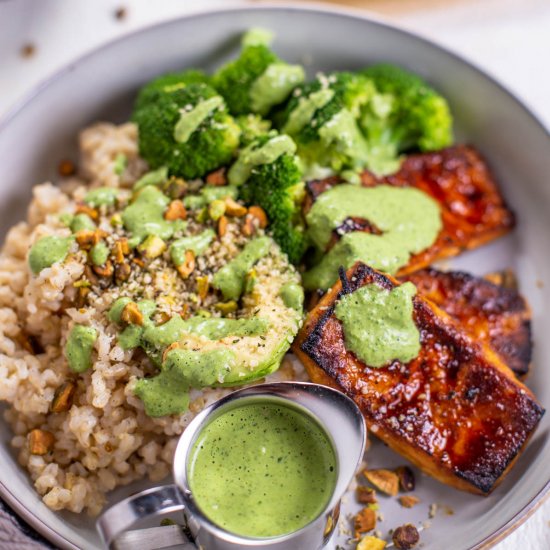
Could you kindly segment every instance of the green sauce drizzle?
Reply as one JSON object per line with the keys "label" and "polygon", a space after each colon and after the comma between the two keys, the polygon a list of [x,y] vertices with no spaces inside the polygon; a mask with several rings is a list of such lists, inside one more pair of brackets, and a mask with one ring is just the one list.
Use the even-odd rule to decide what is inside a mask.
{"label": "green sauce drizzle", "polygon": [[374,284],[369,284],[341,298],[335,309],[335,315],[342,322],[346,348],[351,351],[368,366],[378,368],[397,360],[406,363],[416,358],[420,350],[420,334],[413,320],[413,298],[416,293],[416,287],[409,281],[389,291]]}
{"label": "green sauce drizzle", "polygon": [[337,113],[328,121],[319,128],[319,136],[324,147],[330,147],[335,149],[344,155],[353,159],[358,166],[363,166],[368,158],[368,148],[367,143],[361,135],[354,117],[352,113],[347,109],[342,109]]}
{"label": "green sauce drizzle", "polygon": [[180,117],[174,128],[174,138],[177,143],[186,143],[191,136],[210,115],[216,109],[223,105],[224,102],[222,96],[215,96],[201,101],[190,110],[180,109]]}
{"label": "green sauce drizzle", "polygon": [[203,187],[198,195],[188,195],[183,200],[185,207],[194,210],[204,207],[215,200],[221,200],[229,197],[233,199],[237,199],[239,191],[235,186],[227,185],[223,186],[207,186]]}
{"label": "green sauce drizzle", "polygon": [[122,175],[125,170],[127,166],[128,160],[125,154],[121,153],[119,153],[116,157],[114,162],[113,169],[114,173],[119,176]]}
{"label": "green sauce drizzle", "polygon": [[58,262],[64,261],[68,254],[73,241],[73,237],[61,237],[53,235],[43,237],[37,240],[30,250],[29,257],[29,265],[33,273],[37,274],[44,269],[49,267]]}
{"label": "green sauce drizzle", "polygon": [[171,238],[177,230],[182,230],[186,225],[182,220],[168,221],[164,219],[164,212],[171,200],[157,188],[153,186],[146,186],[139,194],[133,203],[126,207],[122,212],[122,221],[125,229],[131,233],[133,237],[131,244],[135,245],[141,243],[148,235],[155,235],[165,240]]}
{"label": "green sauce drizzle", "polygon": [[253,111],[263,115],[267,114],[272,107],[283,102],[297,85],[304,81],[305,75],[303,68],[298,65],[288,65],[284,63],[273,63],[253,82],[249,93],[251,101],[251,107]]}
{"label": "green sauce drizzle", "polygon": [[80,373],[84,372],[89,369],[92,363],[91,357],[95,342],[98,336],[97,332],[94,328],[81,325],[75,325],[69,334],[65,348],[65,355],[67,359],[69,367],[73,372]]}
{"label": "green sauce drizzle", "polygon": [[173,263],[177,266],[181,265],[185,259],[185,252],[189,250],[193,251],[196,257],[202,254],[207,250],[215,236],[215,232],[210,228],[205,230],[201,233],[193,236],[189,236],[181,238],[173,242],[170,247],[170,253]]}
{"label": "green sauce drizzle", "polygon": [[286,306],[293,309],[297,311],[301,311],[303,307],[304,297],[304,291],[301,285],[294,283],[287,283],[282,286],[280,291],[280,295],[285,305]]}
{"label": "green sauce drizzle", "polygon": [[149,186],[156,186],[161,184],[168,180],[168,167],[162,167],[155,170],[149,172],[145,174],[134,184],[133,189],[134,191],[138,191],[143,188]]}
{"label": "green sauce drizzle", "polygon": [[300,98],[298,104],[292,111],[282,129],[283,133],[294,135],[300,132],[312,119],[316,111],[329,103],[334,96],[334,91],[329,88],[324,88],[305,97]]}
{"label": "green sauce drizzle", "polygon": [[277,135],[260,147],[256,149],[254,143],[244,148],[241,152],[237,160],[231,167],[228,173],[228,179],[231,185],[241,185],[247,181],[254,167],[259,165],[270,164],[276,160],[283,154],[294,154],[296,150],[296,146],[293,140],[287,135]]}
{"label": "green sauce drizzle", "polygon": [[212,385],[223,379],[224,375],[230,371],[235,361],[235,355],[230,349],[219,349],[200,352],[180,349],[176,349],[169,352],[160,374],[152,378],[138,380],[133,392],[143,401],[147,415],[154,417],[183,413],[187,410],[189,403],[189,396],[188,392],[190,387],[200,388]]}
{"label": "green sauce drizzle", "polygon": [[110,251],[106,244],[102,242],[99,242],[92,247],[90,251],[90,258],[93,264],[97,266],[101,266],[105,264],[110,255]]}
{"label": "green sauce drizzle", "polygon": [[96,208],[104,205],[109,206],[113,206],[115,203],[117,198],[118,190],[114,188],[108,187],[101,187],[88,192],[84,198],[84,202],[94,208]]}
{"label": "green sauce drizzle", "polygon": [[321,514],[333,494],[337,476],[336,456],[328,436],[314,420],[299,410],[274,401],[249,401],[223,411],[202,430],[192,448],[188,468],[189,484],[198,506],[214,523],[231,532],[250,537],[265,538],[288,534],[302,528]]}
{"label": "green sauce drizzle", "polygon": [[400,188],[384,185],[368,188],[359,187],[349,184],[341,184],[320,195],[306,217],[309,236],[319,249],[324,250],[331,238],[332,230],[340,226],[346,218],[355,216],[367,219],[381,231],[383,235],[355,232],[345,234],[340,240],[322,259],[319,264],[304,274],[303,281],[306,289],[329,288],[337,278],[337,270],[339,266],[349,267],[359,260],[377,269],[390,273],[395,273],[408,262],[411,254],[418,253],[427,248],[435,241],[442,226],[440,210],[436,202],[424,192],[413,188]]}
{"label": "green sauce drizzle", "polygon": [[79,213],[73,217],[70,223],[70,228],[73,233],[83,230],[87,230],[92,231],[96,229],[96,225],[93,221],[87,214]]}
{"label": "green sauce drizzle", "polygon": [[248,242],[240,254],[223,267],[214,275],[212,283],[213,287],[221,291],[225,300],[238,300],[244,291],[245,279],[246,275],[257,262],[268,253],[272,242],[270,238],[266,237],[260,237]]}

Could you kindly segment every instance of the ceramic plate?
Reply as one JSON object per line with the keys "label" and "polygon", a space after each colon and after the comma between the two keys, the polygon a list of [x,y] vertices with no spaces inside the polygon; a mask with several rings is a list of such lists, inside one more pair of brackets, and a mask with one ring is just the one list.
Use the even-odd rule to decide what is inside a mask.
{"label": "ceramic plate", "polygon": [[[550,354],[550,317],[550,260],[547,241],[550,234],[549,135],[521,103],[489,77],[456,56],[420,38],[359,14],[322,8],[276,7],[245,7],[189,16],[145,29],[112,42],[73,63],[27,97],[0,125],[0,164],[2,168],[0,216],[0,233],[24,217],[32,186],[54,176],[57,162],[75,151],[77,131],[98,119],[122,121],[128,117],[135,91],[147,80],[166,71],[187,67],[213,68],[237,52],[240,34],[251,26],[269,26],[277,35],[275,49],[287,61],[305,63],[311,76],[318,70],[353,69],[381,60],[399,63],[424,76],[448,98],[455,117],[457,141],[473,143],[486,156],[519,220],[515,233],[450,262],[449,266],[465,269],[478,274],[509,267],[518,273],[521,289],[532,305],[535,347],[534,366],[528,382],[544,406],[550,406],[550,372],[544,361]],[[403,510],[393,501],[382,499],[381,506],[385,519],[378,525],[383,534],[405,521],[422,522],[428,518],[428,505],[438,502],[440,510],[422,534],[423,550],[483,548],[503,536],[533,509],[544,494],[550,478],[550,415],[545,416],[524,455],[499,488],[487,498],[460,493],[426,477],[419,477],[417,494],[422,502],[412,510]],[[0,494],[31,524],[61,548],[99,548],[99,541],[92,521],[85,515],[53,512],[46,508],[17,464],[9,445],[10,431],[0,423],[0,461]],[[370,467],[399,465],[405,461],[375,441],[367,455]],[[135,485],[113,493],[111,503],[137,489]],[[344,515],[355,510],[352,496],[344,505]]]}

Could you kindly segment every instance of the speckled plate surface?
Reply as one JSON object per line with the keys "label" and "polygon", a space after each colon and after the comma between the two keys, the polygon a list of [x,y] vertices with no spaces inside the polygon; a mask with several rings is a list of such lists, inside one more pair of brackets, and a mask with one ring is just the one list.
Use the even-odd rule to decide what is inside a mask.
{"label": "speckled plate surface", "polygon": [[[550,372],[544,359],[550,355],[550,319],[546,313],[550,308],[550,259],[547,248],[550,231],[550,186],[547,181],[550,170],[550,137],[542,126],[517,99],[483,73],[449,52],[420,38],[357,13],[324,8],[270,7],[261,5],[188,16],[133,33],[96,50],[67,67],[28,96],[0,124],[0,163],[2,174],[0,186],[0,233],[23,217],[32,186],[54,176],[57,161],[75,151],[77,131],[97,119],[123,121],[128,116],[136,89],[145,81],[162,72],[189,66],[211,69],[235,53],[241,33],[251,26],[267,26],[277,33],[275,48],[288,61],[305,63],[311,75],[318,70],[353,69],[381,60],[400,63],[428,78],[449,100],[455,116],[457,139],[476,145],[488,160],[501,183],[504,194],[519,218],[515,233],[446,264],[480,274],[509,266],[516,271],[522,291],[532,304],[535,346],[534,365],[528,382],[544,406],[550,407]],[[405,522],[423,523],[428,517],[429,505],[438,502],[438,511],[422,534],[424,550],[459,550],[488,547],[512,529],[537,506],[547,489],[550,478],[550,418],[548,414],[513,471],[493,494],[486,498],[463,494],[421,475],[416,493],[422,503],[410,511],[400,507],[395,500],[380,499],[384,520],[378,525],[382,533]],[[10,433],[6,425],[0,422],[0,495],[35,528],[62,548],[100,548],[92,520],[84,515],[51,512],[41,501],[9,447]],[[371,467],[400,465],[405,461],[375,441],[366,455]],[[112,493],[111,502],[143,487],[134,485]],[[344,504],[343,516],[357,509],[351,495]],[[334,545],[346,542],[344,535]]]}

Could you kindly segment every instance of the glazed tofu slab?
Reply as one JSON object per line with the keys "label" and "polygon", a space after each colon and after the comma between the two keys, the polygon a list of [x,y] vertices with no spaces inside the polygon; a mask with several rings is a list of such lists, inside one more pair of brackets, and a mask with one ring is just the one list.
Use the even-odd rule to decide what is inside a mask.
{"label": "glazed tofu slab", "polygon": [[370,431],[431,476],[458,489],[480,494],[489,494],[505,476],[526,445],[544,412],[529,389],[520,382],[495,351],[483,340],[477,341],[458,322],[419,292],[412,297],[412,321],[418,330],[420,346],[415,358],[407,362],[396,360],[378,367],[366,364],[347,348],[343,325],[334,312],[341,299],[368,285],[374,285],[389,292],[400,287],[399,281],[358,262],[325,295],[310,313],[294,345],[294,351],[304,364],[312,380],[340,389],[356,402],[363,412]]}
{"label": "glazed tofu slab", "polygon": [[505,364],[519,377],[524,377],[528,372],[532,356],[531,319],[530,308],[515,287],[515,282],[512,275],[505,273],[495,273],[485,278],[458,271],[445,272],[431,268],[418,271],[401,279],[410,281],[417,287],[418,293],[431,301],[456,320],[475,339],[485,342],[497,353]]}
{"label": "glazed tofu slab", "polygon": [[[428,248],[417,254],[412,255],[407,265],[400,269],[398,275],[407,274],[429,265],[439,259],[455,256],[464,250],[475,248],[509,232],[515,224],[514,215],[508,208],[487,165],[481,156],[474,148],[462,144],[439,151],[408,156],[403,162],[399,171],[394,174],[379,178],[367,171],[361,175],[361,186],[368,187],[384,184],[399,187],[412,187],[423,191],[435,200],[440,207],[443,227],[434,243]],[[361,231],[377,234],[381,233],[367,220],[353,217],[346,220],[333,233],[329,248],[335,244],[343,235],[352,231]],[[303,205],[306,214],[319,195],[343,181],[339,177],[333,176],[325,179],[309,181],[307,185],[307,199]]]}

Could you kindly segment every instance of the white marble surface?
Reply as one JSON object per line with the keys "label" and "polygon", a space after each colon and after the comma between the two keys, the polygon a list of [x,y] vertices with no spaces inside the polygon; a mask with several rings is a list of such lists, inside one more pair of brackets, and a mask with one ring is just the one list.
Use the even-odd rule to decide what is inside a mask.
{"label": "white marble surface", "polygon": [[[434,40],[461,54],[497,78],[524,101],[550,129],[550,1],[543,0],[342,0],[341,4],[370,9],[400,25]],[[95,46],[115,37],[146,25],[188,12],[226,4],[223,0],[66,0],[0,0],[0,116],[4,113],[35,85],[67,63]],[[522,526],[495,548],[499,550],[544,550],[550,548],[550,499]],[[20,51],[25,44],[33,44],[36,50],[31,57],[23,58]],[[114,12],[123,5],[128,12],[123,20],[115,19]]]}

